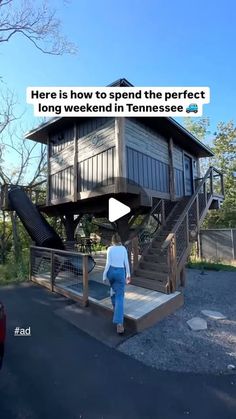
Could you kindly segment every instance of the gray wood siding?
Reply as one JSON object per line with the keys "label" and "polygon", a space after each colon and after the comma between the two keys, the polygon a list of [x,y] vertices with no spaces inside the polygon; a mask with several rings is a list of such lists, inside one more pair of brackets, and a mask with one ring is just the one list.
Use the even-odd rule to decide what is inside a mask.
{"label": "gray wood siding", "polygon": [[77,145],[78,147],[78,161],[80,162],[100,153],[110,148],[115,145],[115,122],[114,118],[107,118],[105,124],[90,132],[82,137],[79,137]]}
{"label": "gray wood siding", "polygon": [[168,143],[166,139],[157,133],[140,123],[136,121],[129,119],[125,119],[125,141],[127,146],[135,150],[137,150],[145,154],[157,159],[159,161],[168,165],[169,164],[168,149]]}
{"label": "gray wood siding", "polygon": [[175,168],[174,167],[175,184],[175,193],[177,197],[180,197],[184,195],[184,185],[183,181],[184,181],[183,171]]}
{"label": "gray wood siding", "polygon": [[50,173],[51,175],[72,165],[73,163],[74,146],[70,144],[68,147],[64,148],[61,152],[56,154],[51,157],[50,158]]}
{"label": "gray wood siding", "polygon": [[[76,130],[77,134],[78,154],[78,161],[81,161],[115,145],[115,127],[114,118],[89,118],[80,124],[77,124]],[[72,122],[70,127],[56,132],[55,134],[51,134],[49,138],[51,151],[50,152],[50,173],[51,175],[70,166],[73,162],[74,146],[74,142],[73,138],[74,132],[74,124]],[[60,136],[64,138],[56,144],[54,144]]]}
{"label": "gray wood siding", "polygon": [[113,184],[115,175],[114,171],[115,165],[115,147],[112,147],[102,152],[82,161],[78,163],[78,192],[90,191],[101,185],[105,186]]}
{"label": "gray wood siding", "polygon": [[197,165],[197,158],[195,157],[193,157],[193,177],[194,179],[198,178]]}
{"label": "gray wood siding", "polygon": [[56,131],[49,135],[50,147],[50,156],[52,156],[60,152],[72,144],[73,144],[74,132],[74,127],[73,123],[68,127],[66,127]]}
{"label": "gray wood siding", "polygon": [[173,151],[173,160],[174,168],[178,169],[183,171],[183,150],[175,145],[174,144]]}
{"label": "gray wood siding", "polygon": [[175,145],[174,144],[173,153],[173,162],[174,168],[175,188],[175,193],[176,197],[180,197],[184,195],[184,180],[183,161],[183,150],[177,146]]}
{"label": "gray wood siding", "polygon": [[114,118],[102,117],[96,117],[92,118],[86,117],[82,122],[80,121],[78,122],[76,127],[77,131],[77,137],[79,138],[83,137],[87,135],[93,131],[96,130],[103,125],[104,125],[113,119]]}
{"label": "gray wood siding", "polygon": [[159,160],[139,151],[133,149],[129,147],[126,147],[127,159],[127,174],[129,183],[136,183],[144,188],[164,193],[169,193],[169,174],[168,165]]}
{"label": "gray wood siding", "polygon": [[73,166],[71,166],[54,174],[50,176],[50,182],[51,200],[62,199],[71,196],[73,192],[72,188],[73,186]]}

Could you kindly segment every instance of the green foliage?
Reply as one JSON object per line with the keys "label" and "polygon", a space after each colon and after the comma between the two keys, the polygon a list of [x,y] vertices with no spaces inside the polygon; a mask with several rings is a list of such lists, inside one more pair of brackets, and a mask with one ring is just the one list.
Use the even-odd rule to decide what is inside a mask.
{"label": "green foliage", "polygon": [[90,236],[92,233],[96,233],[98,229],[96,225],[92,222],[92,216],[88,215],[84,215],[81,220],[82,227],[85,237],[90,237]]}
{"label": "green foliage", "polygon": [[29,276],[29,248],[25,249],[23,249],[21,257],[17,263],[15,262],[15,258],[14,253],[10,252],[4,265],[0,265],[0,285],[6,285],[10,283],[18,283],[27,280]]}
{"label": "green foliage", "polygon": [[196,118],[194,119],[187,117],[185,118],[184,119],[184,125],[186,129],[190,132],[197,138],[200,140],[206,140],[207,133],[208,135],[209,133],[209,129],[210,123],[209,118]]}
{"label": "green foliage", "polygon": [[107,248],[106,246],[100,243],[97,243],[92,246],[92,251],[95,252],[106,250]]}
{"label": "green foliage", "polygon": [[227,263],[219,262],[215,262],[196,260],[190,260],[187,265],[188,268],[193,269],[209,270],[218,271],[236,271],[236,266]]}
{"label": "green foliage", "polygon": [[231,121],[227,123],[222,122],[218,124],[213,143],[213,148],[214,156],[211,163],[223,173],[224,177],[225,198],[220,210],[216,211],[210,211],[205,223],[208,228],[216,226],[220,228],[224,227],[232,228],[236,227],[236,179],[234,176],[234,172],[236,172],[236,128],[233,122]]}
{"label": "green foliage", "polygon": [[[217,130],[214,134],[214,137],[212,143],[212,150],[215,156],[211,159],[210,164],[219,169],[223,173],[224,177],[225,198],[220,210],[210,210],[204,224],[204,228],[211,228],[215,227],[220,228],[236,228],[236,180],[233,173],[236,172],[236,128],[233,122],[231,121],[226,123],[220,122],[217,126]],[[203,119],[197,120],[193,120],[190,118],[185,118],[185,127],[191,131],[198,138],[205,141],[208,133],[207,128],[209,125],[209,121]],[[204,168],[206,172],[206,164]]]}

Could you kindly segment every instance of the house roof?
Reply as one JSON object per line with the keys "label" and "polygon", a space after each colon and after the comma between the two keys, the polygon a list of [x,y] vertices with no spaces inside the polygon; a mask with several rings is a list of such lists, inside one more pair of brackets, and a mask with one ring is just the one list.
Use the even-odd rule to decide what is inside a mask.
{"label": "house roof", "polygon": [[[164,136],[172,137],[174,142],[182,148],[199,157],[210,157],[214,155],[210,148],[205,145],[179,123],[170,117],[137,117],[136,119],[157,131]],[[25,134],[25,138],[38,142],[46,144],[49,133],[56,128],[64,127],[73,121],[77,121],[78,117],[55,117],[40,125],[36,128]],[[125,87],[134,87],[126,78],[121,78],[108,85],[110,87],[116,86]],[[80,117],[80,121],[87,119],[86,117]]]}

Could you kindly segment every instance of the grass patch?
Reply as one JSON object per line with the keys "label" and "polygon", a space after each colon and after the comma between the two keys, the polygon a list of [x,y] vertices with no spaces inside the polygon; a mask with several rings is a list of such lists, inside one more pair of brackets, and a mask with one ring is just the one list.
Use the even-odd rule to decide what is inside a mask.
{"label": "grass patch", "polygon": [[187,265],[188,268],[193,269],[207,270],[220,271],[236,271],[236,264],[225,261],[221,261],[217,262],[211,261],[191,260],[190,260]]}

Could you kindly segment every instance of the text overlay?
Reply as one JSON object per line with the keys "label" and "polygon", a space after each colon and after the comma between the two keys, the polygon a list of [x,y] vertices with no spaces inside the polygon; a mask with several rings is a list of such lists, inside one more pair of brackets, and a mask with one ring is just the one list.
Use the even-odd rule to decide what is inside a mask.
{"label": "text overlay", "polygon": [[58,116],[69,116],[73,117],[78,116],[101,116],[106,117],[113,116],[124,117],[147,116],[167,116],[171,117],[186,116],[202,116],[203,112],[203,105],[210,102],[210,87],[104,87],[27,87],[27,103],[34,105],[34,115],[47,117]]}

